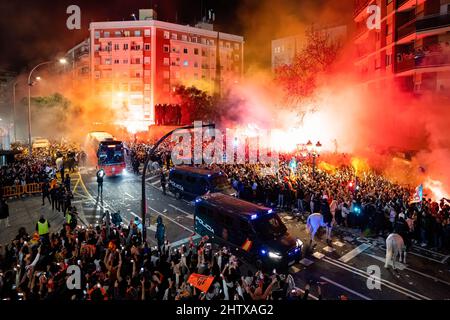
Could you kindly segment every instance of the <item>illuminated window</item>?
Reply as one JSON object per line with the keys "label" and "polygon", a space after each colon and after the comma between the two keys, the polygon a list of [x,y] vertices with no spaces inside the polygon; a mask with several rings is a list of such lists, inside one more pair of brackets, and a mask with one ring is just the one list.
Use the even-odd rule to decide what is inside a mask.
{"label": "illuminated window", "polygon": [[117,37],[120,37],[121,36],[121,32],[119,31],[115,31],[114,35]]}
{"label": "illuminated window", "polygon": [[177,34],[176,33],[173,33],[171,34],[172,40],[177,40]]}
{"label": "illuminated window", "polygon": [[124,36],[129,37],[130,35],[130,31],[126,30],[128,31],[124,31]]}
{"label": "illuminated window", "polygon": [[136,30],[135,32],[134,30],[134,35],[137,36],[141,36],[141,31],[140,30]]}
{"label": "illuminated window", "polygon": [[186,35],[182,35],[182,37],[181,37],[183,41],[187,41],[187,36]]}
{"label": "illuminated window", "polygon": [[184,67],[188,66],[188,62],[186,59],[183,63],[183,66],[186,66]]}
{"label": "illuminated window", "polygon": [[145,29],[144,32],[144,36],[151,36],[151,30],[149,29]]}
{"label": "illuminated window", "polygon": [[168,64],[169,66],[169,58],[164,58],[163,63],[163,64],[167,66]]}
{"label": "illuminated window", "polygon": [[170,38],[170,34],[169,31],[164,31],[164,39],[169,39]]}
{"label": "illuminated window", "polygon": [[104,37],[110,37],[110,32],[109,31],[105,31],[104,33]]}
{"label": "illuminated window", "polygon": [[95,39],[99,39],[100,37],[100,32],[99,31],[95,31],[94,33],[94,37]]}
{"label": "illuminated window", "polygon": [[144,64],[150,64],[150,57],[144,57]]}
{"label": "illuminated window", "polygon": [[192,37],[192,42],[197,43],[197,37]]}

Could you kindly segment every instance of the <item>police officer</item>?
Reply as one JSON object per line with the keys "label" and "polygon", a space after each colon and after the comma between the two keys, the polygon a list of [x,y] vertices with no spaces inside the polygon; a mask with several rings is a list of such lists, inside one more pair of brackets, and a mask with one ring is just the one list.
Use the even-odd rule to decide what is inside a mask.
{"label": "police officer", "polygon": [[98,195],[102,195],[103,191],[103,178],[105,174],[105,173],[103,169],[99,169],[101,170],[98,170],[96,175],[97,177],[98,191]]}
{"label": "police officer", "polygon": [[35,229],[38,233],[40,238],[41,238],[44,240],[48,243],[49,243],[49,230],[50,226],[49,222],[45,219],[43,215],[41,215],[40,218],[36,224],[36,228]]}
{"label": "police officer", "polygon": [[157,239],[158,249],[161,253],[164,244],[165,238],[165,226],[163,223],[162,218],[163,217],[159,216],[157,218],[157,226],[155,236],[156,240]]}

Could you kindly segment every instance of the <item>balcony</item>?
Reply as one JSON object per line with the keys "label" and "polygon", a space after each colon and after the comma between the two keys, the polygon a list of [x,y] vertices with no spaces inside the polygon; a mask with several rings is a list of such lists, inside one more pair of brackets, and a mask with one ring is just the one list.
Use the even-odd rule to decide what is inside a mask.
{"label": "balcony", "polygon": [[417,32],[420,33],[427,33],[431,31],[443,28],[450,28],[450,14],[441,15],[439,14],[437,15],[426,16],[422,18],[417,20],[416,27]]}
{"label": "balcony", "polygon": [[416,31],[416,19],[413,19],[401,26],[397,29],[397,40],[399,40],[415,33]]}
{"label": "balcony", "polygon": [[402,61],[397,62],[395,66],[395,72],[399,73],[415,69],[429,68],[450,67],[450,48],[445,51],[439,52],[433,52],[409,54],[403,55]]}

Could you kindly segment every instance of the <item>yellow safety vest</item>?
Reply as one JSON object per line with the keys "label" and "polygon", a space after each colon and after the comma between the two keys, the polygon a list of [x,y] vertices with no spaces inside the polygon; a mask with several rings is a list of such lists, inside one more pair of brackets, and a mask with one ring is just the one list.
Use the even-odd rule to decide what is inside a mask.
{"label": "yellow safety vest", "polygon": [[71,214],[67,213],[66,216],[66,221],[69,225],[70,223],[72,218]]}
{"label": "yellow safety vest", "polygon": [[42,222],[38,221],[38,232],[40,236],[43,235],[48,234],[49,232],[49,227],[48,222],[46,219],[44,223],[40,223]]}

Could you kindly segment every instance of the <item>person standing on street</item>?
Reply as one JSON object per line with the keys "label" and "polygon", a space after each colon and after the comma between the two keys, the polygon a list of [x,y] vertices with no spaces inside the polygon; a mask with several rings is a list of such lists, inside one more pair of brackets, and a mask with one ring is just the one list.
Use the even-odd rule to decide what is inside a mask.
{"label": "person standing on street", "polygon": [[49,243],[49,230],[50,226],[49,222],[45,219],[43,215],[41,215],[40,218],[36,224],[35,230],[38,232],[40,238],[42,238],[47,242],[45,243]]}
{"label": "person standing on street", "polygon": [[99,196],[103,194],[103,181],[105,173],[103,169],[99,169],[101,170],[98,170],[96,175],[97,177],[98,190],[98,194]]}
{"label": "person standing on street", "polygon": [[52,203],[50,197],[50,185],[47,179],[46,179],[42,186],[42,204],[44,207],[45,203],[45,199],[47,198],[50,204]]}
{"label": "person standing on street", "polygon": [[321,203],[321,213],[323,217],[323,222],[325,223],[326,229],[326,241],[328,245],[331,245],[331,235],[333,219],[328,201],[328,197],[325,195],[323,195]]}
{"label": "person standing on street", "polygon": [[5,225],[6,227],[10,227],[9,220],[9,207],[5,200],[1,198],[0,199],[0,221],[5,221]]}
{"label": "person standing on street", "polygon": [[159,216],[157,218],[157,226],[156,230],[155,237],[157,240],[158,247],[158,251],[162,251],[166,235],[165,234],[165,226],[163,223],[162,218],[163,217]]}

